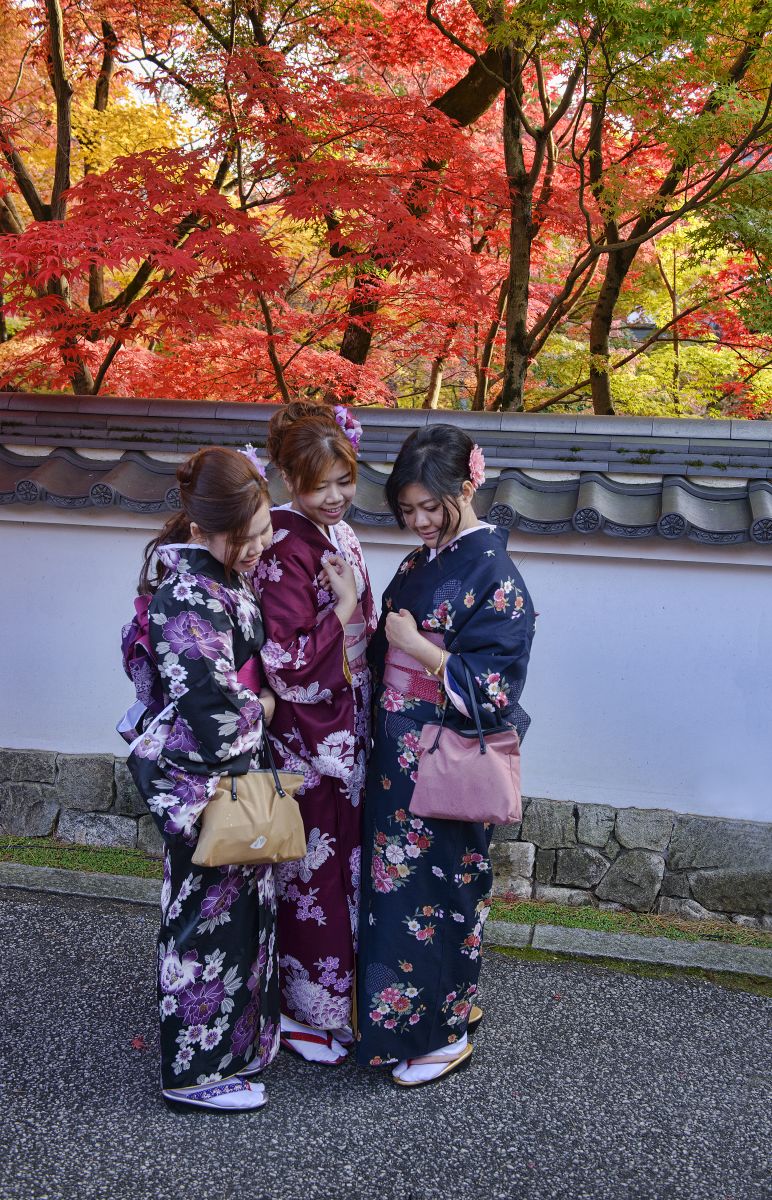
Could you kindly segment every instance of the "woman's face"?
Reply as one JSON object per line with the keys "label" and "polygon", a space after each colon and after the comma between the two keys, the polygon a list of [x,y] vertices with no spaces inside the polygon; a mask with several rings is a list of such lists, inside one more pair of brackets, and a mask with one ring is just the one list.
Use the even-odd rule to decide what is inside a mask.
{"label": "woman's face", "polygon": [[[247,574],[253,571],[262,553],[269,546],[273,536],[269,504],[263,502],[254,515],[247,530],[247,535],[242,543],[233,569],[237,572]],[[203,543],[213,557],[221,563],[225,563],[228,549],[228,536],[225,532],[206,536],[197,525],[191,524],[191,540]]]}
{"label": "woman's face", "polygon": [[349,466],[344,460],[334,460],[313,489],[307,492],[294,492],[290,478],[285,480],[292,497],[292,507],[319,526],[329,526],[338,523],[343,517],[352,502],[356,489],[356,485]]}
{"label": "woman's face", "polygon": [[418,483],[408,485],[399,493],[399,506],[406,526],[428,546],[437,548],[446,544],[465,529],[477,524],[477,518],[472,507],[473,487],[467,480],[458,496],[453,498],[459,509],[457,514],[452,504],[447,503],[447,510],[450,516],[450,524],[441,541],[438,541],[445,518],[445,506],[422,485]]}

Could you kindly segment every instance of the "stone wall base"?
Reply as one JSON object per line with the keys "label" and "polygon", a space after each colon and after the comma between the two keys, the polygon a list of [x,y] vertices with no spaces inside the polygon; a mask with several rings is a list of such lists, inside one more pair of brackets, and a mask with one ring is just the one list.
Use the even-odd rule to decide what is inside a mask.
{"label": "stone wall base", "polygon": [[[499,896],[668,914],[695,920],[725,920],[750,927],[772,928],[772,824],[675,813],[664,809],[621,808],[532,798],[525,799],[522,823],[495,829],[492,852],[495,891]],[[163,841],[122,760],[109,755],[76,755],[34,750],[0,749],[0,834],[22,836],[54,836],[64,842],[139,849],[156,858],[162,854]]]}

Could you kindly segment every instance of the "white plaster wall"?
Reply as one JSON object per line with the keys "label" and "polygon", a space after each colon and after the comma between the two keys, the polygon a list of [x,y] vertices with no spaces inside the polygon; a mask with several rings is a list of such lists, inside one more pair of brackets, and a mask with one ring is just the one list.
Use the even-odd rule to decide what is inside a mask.
{"label": "white plaster wall", "polygon": [[[534,720],[524,747],[524,792],[530,795],[772,820],[772,707],[770,703],[772,555],[757,547],[716,548],[652,540],[640,545],[608,538],[527,538],[512,538],[510,550],[533,595],[539,616],[524,704]],[[142,547],[158,522],[113,511],[62,512],[8,507],[0,511],[0,678],[0,745],[80,752],[123,752],[124,744],[114,731],[115,720],[134,697],[119,663],[120,626],[129,618]],[[411,542],[393,530],[360,529],[377,597]]]}

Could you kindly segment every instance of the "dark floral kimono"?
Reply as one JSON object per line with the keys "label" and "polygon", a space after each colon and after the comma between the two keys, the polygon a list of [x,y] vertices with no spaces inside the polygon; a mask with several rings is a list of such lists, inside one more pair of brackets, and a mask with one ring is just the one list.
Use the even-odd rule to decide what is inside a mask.
{"label": "dark floral kimono", "polygon": [[[446,726],[469,729],[469,698],[463,662],[470,668],[483,727],[494,729],[508,722],[523,736],[530,721],[518,702],[524,685],[534,626],[534,609],[522,579],[506,552],[506,531],[484,524],[462,535],[438,554],[423,547],[407,556],[384,594],[382,617],[368,654],[374,671],[376,728],[367,778],[364,823],[358,985],[359,1063],[373,1065],[420,1056],[458,1040],[465,1032],[478,981],[483,928],[490,906],[492,875],[488,851],[491,829],[480,823],[417,819],[409,811],[418,765],[419,740],[424,722],[437,722],[447,702]],[[383,630],[387,613],[405,608],[415,617],[418,627],[449,652],[444,687],[433,680],[416,661],[389,647]],[[459,779],[459,787],[474,788],[473,779]]]}
{"label": "dark floral kimono", "polygon": [[[370,585],[357,537],[344,521],[331,528],[329,539],[311,520],[286,507],[271,510],[275,538],[256,569],[255,585],[260,597],[266,637],[261,656],[267,679],[278,699],[269,734],[287,770],[305,772],[305,783],[297,797],[304,818],[308,850],[305,859],[277,867],[279,958],[283,1013],[318,1029],[338,1029],[351,1024],[361,856],[361,807],[370,737],[371,690],[365,649],[376,623]],[[345,632],[333,610],[336,600],[319,571],[327,557],[340,553],[352,566],[357,584],[358,606]]]}
{"label": "dark floral kimono", "polygon": [[259,609],[252,589],[237,575],[227,582],[222,565],[201,546],[163,546],[157,555],[169,570],[145,611],[144,605],[124,636],[124,663],[142,662],[140,700],[146,702],[160,686],[165,707],[154,715],[151,705],[129,755],[128,767],[163,835],[165,844],[161,926],[158,948],[158,984],[163,1087],[172,1088],[219,1081],[247,1066],[264,1067],[275,1057],[279,1042],[279,999],[276,961],[274,880],[271,866],[205,868],[192,864],[201,815],[222,774],[243,774],[253,765],[263,734],[262,706],[256,693],[261,683],[254,664],[263,639]]}

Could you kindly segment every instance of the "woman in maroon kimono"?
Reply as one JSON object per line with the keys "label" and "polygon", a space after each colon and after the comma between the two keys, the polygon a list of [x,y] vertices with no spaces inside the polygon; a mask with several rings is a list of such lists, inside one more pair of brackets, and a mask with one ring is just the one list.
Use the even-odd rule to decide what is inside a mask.
{"label": "woman in maroon kimono", "polygon": [[276,413],[270,422],[267,452],[281,473],[292,500],[271,512],[275,537],[254,575],[267,635],[261,659],[277,701],[270,734],[287,770],[303,770],[307,779],[298,797],[304,817],[308,848],[305,860],[284,864],[277,872],[279,958],[282,1002],[282,1045],[312,1062],[342,1063],[350,1046],[361,854],[361,803],[370,737],[370,679],[366,659],[367,642],[376,624],[372,595],[359,541],[343,518],[356,489],[358,424],[344,409],[297,401]]}

